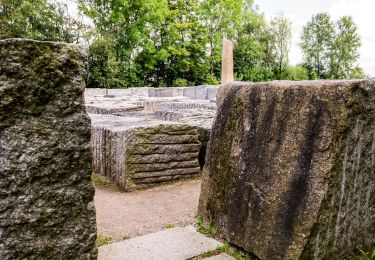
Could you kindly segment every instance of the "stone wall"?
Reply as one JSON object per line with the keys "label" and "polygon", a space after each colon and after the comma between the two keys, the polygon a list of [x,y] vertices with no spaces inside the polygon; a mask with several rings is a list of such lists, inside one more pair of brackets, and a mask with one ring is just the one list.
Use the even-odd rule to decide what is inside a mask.
{"label": "stone wall", "polygon": [[108,89],[90,88],[86,89],[86,95],[105,95],[117,97],[123,95],[135,95],[152,98],[181,97],[186,97],[190,99],[205,100],[215,100],[218,90],[220,86],[212,85],[201,85],[203,86],[183,87],[154,88],[146,87],[139,87],[124,89]]}
{"label": "stone wall", "polygon": [[258,84],[240,83],[224,86],[218,96],[218,112],[212,129],[203,176],[202,190],[198,212],[217,229],[218,234],[234,244],[256,255],[261,259],[341,259],[351,254],[358,248],[366,249],[371,246],[375,227],[375,79],[339,81],[287,82],[275,82]]}
{"label": "stone wall", "polygon": [[95,259],[97,252],[95,246],[96,233],[95,210],[93,202],[94,190],[91,181],[90,120],[85,111],[83,93],[85,88],[83,62],[85,56],[77,46],[65,44],[18,39],[0,40],[0,219],[0,259]]}

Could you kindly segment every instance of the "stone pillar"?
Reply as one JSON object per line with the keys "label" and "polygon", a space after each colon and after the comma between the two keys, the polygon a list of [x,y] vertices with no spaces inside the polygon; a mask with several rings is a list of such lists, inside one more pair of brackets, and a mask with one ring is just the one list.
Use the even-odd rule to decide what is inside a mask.
{"label": "stone pillar", "polygon": [[75,45],[19,39],[0,40],[0,250],[0,259],[95,259],[97,254],[95,246],[96,234],[95,208],[93,202],[94,190],[91,180],[92,157],[90,149],[90,120],[85,111],[83,97],[85,87],[84,78],[84,64],[85,54]]}
{"label": "stone pillar", "polygon": [[233,61],[233,42],[229,40],[223,38],[222,62],[222,73],[221,84],[224,85],[233,81],[233,68],[234,70]]}
{"label": "stone pillar", "polygon": [[247,83],[233,83],[220,88],[218,96],[218,113],[212,129],[204,168],[199,210],[199,214],[216,229],[218,234],[229,242],[247,250],[262,259],[343,259],[355,252],[356,248],[369,249],[372,245],[372,239],[375,232],[375,95],[375,78],[365,80],[294,82],[275,82],[255,84]]}

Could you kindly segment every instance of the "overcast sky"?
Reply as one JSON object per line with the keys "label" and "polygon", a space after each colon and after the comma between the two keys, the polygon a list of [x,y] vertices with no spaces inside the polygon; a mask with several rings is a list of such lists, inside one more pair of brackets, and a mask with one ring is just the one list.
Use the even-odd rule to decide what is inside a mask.
{"label": "overcast sky", "polygon": [[313,15],[322,12],[326,12],[330,14],[333,20],[337,20],[340,17],[346,15],[351,15],[359,29],[359,33],[361,37],[362,45],[360,52],[361,56],[359,60],[359,66],[363,68],[366,73],[375,78],[375,6],[375,0],[255,0],[255,4],[258,5],[260,11],[263,12],[268,20],[273,16],[282,14],[291,20],[293,24],[293,33],[292,46],[290,54],[290,63],[295,64],[302,62],[302,55],[298,43],[302,28]]}

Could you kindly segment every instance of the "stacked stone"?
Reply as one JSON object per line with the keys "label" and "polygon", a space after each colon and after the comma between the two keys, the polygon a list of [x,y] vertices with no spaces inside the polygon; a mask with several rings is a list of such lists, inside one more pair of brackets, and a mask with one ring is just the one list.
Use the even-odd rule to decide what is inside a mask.
{"label": "stacked stone", "polygon": [[185,125],[175,125],[160,125],[156,127],[152,127],[140,128],[132,132],[132,144],[126,147],[126,170],[128,174],[128,179],[129,183],[138,185],[141,184],[146,184],[194,177],[200,174],[200,166],[198,160],[198,156],[200,148],[200,143],[198,139],[198,131],[196,127]]}
{"label": "stacked stone", "polygon": [[129,113],[133,112],[142,111],[144,110],[144,107],[139,105],[134,105],[130,104],[126,106],[113,107],[113,108],[107,106],[103,106],[103,107],[97,105],[93,106],[89,105],[86,105],[86,109],[87,113],[96,114],[109,114],[107,115],[118,113]]}
{"label": "stacked stone", "polygon": [[178,179],[190,178],[200,174],[200,167],[198,159],[201,146],[198,133],[198,128],[194,126],[154,120],[151,122],[141,118],[119,117],[107,115],[91,115],[93,120],[92,135],[92,143],[94,158],[94,172],[105,177],[118,184],[126,190],[129,190],[152,183],[156,183]]}
{"label": "stacked stone", "polygon": [[217,108],[215,103],[210,103],[209,101],[201,100],[187,100],[189,101],[171,102],[162,102],[156,106],[155,110],[153,111],[167,111],[184,110],[199,109],[212,110],[216,110],[216,108]]}

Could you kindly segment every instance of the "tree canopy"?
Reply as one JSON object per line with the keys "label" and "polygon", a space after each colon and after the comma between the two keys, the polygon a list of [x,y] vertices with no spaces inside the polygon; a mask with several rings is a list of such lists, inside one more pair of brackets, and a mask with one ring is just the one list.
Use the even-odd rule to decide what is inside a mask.
{"label": "tree canopy", "polygon": [[335,24],[327,13],[321,13],[316,15],[304,26],[300,45],[302,49],[304,58],[304,66],[307,70],[310,79],[342,79],[354,77],[366,77],[361,69],[355,65],[359,57],[359,49],[361,45],[360,38],[358,34],[358,30],[351,17],[347,16],[342,17]]}
{"label": "tree canopy", "polygon": [[168,86],[181,86],[207,84],[218,84],[220,79],[222,42],[224,37],[235,41],[234,58],[235,80],[252,81],[265,81],[277,79],[299,80],[320,78],[327,79],[362,77],[366,76],[358,65],[360,41],[357,27],[351,17],[343,17],[336,22],[332,21],[328,14],[324,13],[313,16],[303,29],[300,46],[303,52],[303,64],[295,66],[289,65],[289,53],[291,46],[292,24],[285,16],[273,17],[269,23],[255,6],[252,0],[78,0],[80,12],[91,20],[90,33],[86,33],[88,25],[83,23],[81,19],[68,15],[66,1],[54,0],[1,0],[0,5],[0,38],[21,37],[52,41],[81,42],[85,40],[89,54],[87,83],[88,87],[122,88],[126,87],[149,86],[159,87]]}

